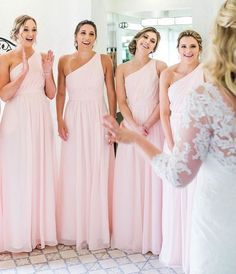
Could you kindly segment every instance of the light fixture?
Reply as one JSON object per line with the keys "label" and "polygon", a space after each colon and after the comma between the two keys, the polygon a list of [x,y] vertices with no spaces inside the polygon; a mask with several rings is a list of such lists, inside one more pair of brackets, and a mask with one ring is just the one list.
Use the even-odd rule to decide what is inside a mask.
{"label": "light fixture", "polygon": [[143,19],[141,22],[142,26],[154,26],[158,24],[158,19],[157,18],[154,18],[150,19]]}
{"label": "light fixture", "polygon": [[128,26],[128,22],[123,22],[119,23],[119,28],[126,29]]}
{"label": "light fixture", "polygon": [[192,24],[192,17],[176,17],[175,20],[175,24],[179,24],[190,25]]}
{"label": "light fixture", "polygon": [[164,17],[162,18],[158,18],[157,21],[157,25],[174,25],[175,23],[175,22],[174,18],[170,17]]}
{"label": "light fixture", "polygon": [[136,30],[138,31],[143,29],[143,26],[141,24],[135,23],[134,23],[123,22],[119,23],[119,28],[131,30]]}
{"label": "light fixture", "polygon": [[143,27],[150,26],[163,26],[176,25],[174,24],[178,25],[182,24],[183,25],[191,25],[192,23],[192,17],[164,17],[160,18],[153,18],[143,19],[141,22],[141,23]]}

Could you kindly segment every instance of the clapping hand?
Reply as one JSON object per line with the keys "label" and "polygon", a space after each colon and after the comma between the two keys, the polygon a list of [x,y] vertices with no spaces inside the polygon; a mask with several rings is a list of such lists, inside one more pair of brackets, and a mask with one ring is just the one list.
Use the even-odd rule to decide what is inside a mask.
{"label": "clapping hand", "polygon": [[43,54],[42,59],[42,63],[43,71],[45,75],[51,74],[54,60],[54,56],[52,51],[50,50],[46,53],[48,54]]}

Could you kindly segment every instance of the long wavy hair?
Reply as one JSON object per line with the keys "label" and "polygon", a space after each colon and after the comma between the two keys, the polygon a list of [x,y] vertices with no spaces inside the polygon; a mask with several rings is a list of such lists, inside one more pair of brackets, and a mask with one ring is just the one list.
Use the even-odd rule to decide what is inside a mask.
{"label": "long wavy hair", "polygon": [[236,96],[236,0],[227,0],[222,6],[219,11],[217,16],[212,34],[212,41],[210,47],[209,56],[204,67],[205,67],[206,74],[210,81],[221,86],[222,86],[235,96]]}

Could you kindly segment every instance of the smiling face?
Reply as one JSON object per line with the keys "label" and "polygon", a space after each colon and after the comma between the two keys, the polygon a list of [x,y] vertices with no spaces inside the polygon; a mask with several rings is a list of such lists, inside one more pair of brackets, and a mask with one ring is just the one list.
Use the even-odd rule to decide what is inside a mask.
{"label": "smiling face", "polygon": [[24,24],[23,23],[19,29],[19,33],[17,35],[17,39],[20,44],[24,47],[32,47],[36,39],[37,33],[37,27],[35,23],[32,19],[28,19]]}
{"label": "smiling face", "polygon": [[181,61],[189,63],[193,63],[198,62],[200,51],[199,45],[196,39],[190,36],[184,36],[180,39],[178,49],[180,55]]}
{"label": "smiling face", "polygon": [[94,45],[96,38],[96,32],[93,26],[89,24],[85,24],[81,26],[77,33],[75,37],[76,42],[77,42],[78,49],[92,49]]}
{"label": "smiling face", "polygon": [[136,46],[138,51],[143,52],[145,54],[149,54],[154,51],[155,48],[157,43],[157,37],[156,33],[149,31],[148,31],[144,33],[137,39],[137,46]]}

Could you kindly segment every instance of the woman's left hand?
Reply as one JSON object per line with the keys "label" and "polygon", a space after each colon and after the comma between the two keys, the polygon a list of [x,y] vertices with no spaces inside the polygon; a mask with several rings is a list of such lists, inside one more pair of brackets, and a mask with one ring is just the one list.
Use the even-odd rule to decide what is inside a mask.
{"label": "woman's left hand", "polygon": [[50,74],[51,74],[54,60],[54,56],[52,51],[50,50],[46,53],[48,54],[43,54],[42,59],[42,63],[43,71],[45,75]]}
{"label": "woman's left hand", "polygon": [[109,115],[105,115],[103,118],[104,123],[103,124],[104,126],[112,136],[113,137],[112,140],[114,140],[116,142],[126,143],[130,143],[134,142],[136,134],[138,134],[133,131],[129,130],[122,124],[121,123],[121,127],[114,118],[113,116]]}
{"label": "woman's left hand", "polygon": [[107,131],[105,135],[105,138],[108,144],[111,145],[114,143],[115,143],[115,139],[112,134],[108,131]]}

